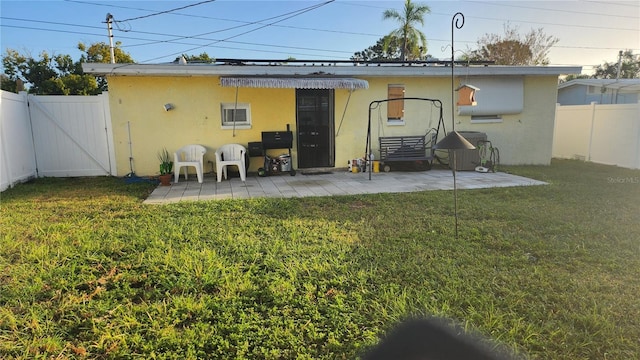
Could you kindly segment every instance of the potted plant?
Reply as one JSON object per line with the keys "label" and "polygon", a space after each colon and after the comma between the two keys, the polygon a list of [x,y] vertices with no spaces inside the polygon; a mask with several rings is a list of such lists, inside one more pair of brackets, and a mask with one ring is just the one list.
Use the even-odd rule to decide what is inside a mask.
{"label": "potted plant", "polygon": [[158,152],[158,158],[160,161],[160,174],[159,179],[162,186],[168,186],[171,184],[171,180],[173,165],[173,161],[172,161],[169,153],[165,147],[164,149]]}

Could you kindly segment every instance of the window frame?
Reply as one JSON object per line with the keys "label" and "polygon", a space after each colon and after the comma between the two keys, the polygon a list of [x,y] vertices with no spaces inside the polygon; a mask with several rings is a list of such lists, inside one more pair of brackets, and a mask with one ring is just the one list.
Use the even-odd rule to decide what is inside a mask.
{"label": "window frame", "polygon": [[[387,101],[387,125],[395,126],[396,125],[405,125],[405,111],[404,100],[401,101]],[[406,89],[403,84],[388,84],[387,95],[387,99],[396,99],[405,97]],[[401,93],[398,93],[398,89],[401,89]],[[398,95],[402,95],[399,98]],[[394,115],[400,115],[399,117]]]}
{"label": "window frame", "polygon": [[[251,111],[251,107],[250,103],[220,103],[221,119],[221,129],[250,129],[252,125]],[[235,121],[235,125],[231,120],[226,120],[226,115],[229,110],[235,110],[239,112],[241,110],[245,110],[246,120],[242,121]]]}

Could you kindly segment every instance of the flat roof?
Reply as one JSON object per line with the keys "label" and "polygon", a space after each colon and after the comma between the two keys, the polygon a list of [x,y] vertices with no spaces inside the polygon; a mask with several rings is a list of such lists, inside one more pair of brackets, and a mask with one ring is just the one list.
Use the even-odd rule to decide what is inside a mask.
{"label": "flat roof", "polygon": [[[88,74],[104,76],[254,76],[311,76],[386,77],[390,76],[407,77],[445,77],[451,75],[451,66],[437,65],[429,63],[356,63],[346,64],[327,61],[323,63],[297,64],[284,63],[262,64],[243,63],[239,64],[180,64],[176,63],[162,64],[130,64],[86,63],[82,64],[83,71]],[[462,76],[555,76],[567,74],[581,74],[582,66],[525,66],[473,65],[469,66],[455,65],[453,75]]]}

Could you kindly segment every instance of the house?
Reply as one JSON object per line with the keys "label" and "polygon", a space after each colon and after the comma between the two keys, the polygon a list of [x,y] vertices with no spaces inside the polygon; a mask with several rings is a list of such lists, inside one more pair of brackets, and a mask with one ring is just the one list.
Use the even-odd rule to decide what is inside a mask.
{"label": "house", "polygon": [[561,105],[587,105],[593,102],[600,104],[628,104],[640,102],[640,79],[577,79],[562,83],[558,87],[558,98],[557,102]]}
{"label": "house", "polygon": [[[372,151],[375,157],[379,155],[378,137],[383,136],[422,135],[439,128],[438,140],[453,129],[452,112],[455,117],[455,130],[483,132],[500,152],[502,164],[549,164],[551,157],[558,75],[581,73],[577,67],[454,66],[429,63],[372,64],[328,61],[324,62],[237,60],[220,60],[214,64],[123,64],[83,63],[83,72],[108,77],[109,99],[118,175],[128,174],[132,157],[137,175],[153,175],[158,173],[157,151],[166,147],[171,152],[186,144],[203,144],[208,150],[205,159],[206,171],[214,170],[214,150],[225,143],[247,144],[261,141],[262,132],[285,131],[288,127],[293,133],[292,163],[295,169],[346,168],[349,160],[366,156],[367,134],[370,126]],[[454,106],[454,85],[468,84],[480,89],[475,95],[476,105]],[[398,100],[369,107],[375,100],[410,97],[436,99],[441,102]],[[263,158],[251,157],[249,170],[254,171],[263,166]],[[287,149],[271,149],[271,155],[283,154]]]}

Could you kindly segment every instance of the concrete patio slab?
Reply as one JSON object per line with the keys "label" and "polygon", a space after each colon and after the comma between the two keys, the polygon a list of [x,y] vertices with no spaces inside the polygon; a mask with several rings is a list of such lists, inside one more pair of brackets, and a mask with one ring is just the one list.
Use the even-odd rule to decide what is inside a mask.
{"label": "concrete patio slab", "polygon": [[[453,173],[448,169],[434,169],[429,171],[411,172],[372,173],[369,181],[369,173],[352,173],[340,170],[328,173],[306,175],[299,173],[294,177],[287,174],[265,177],[247,176],[246,183],[237,178],[232,178],[218,183],[214,174],[205,174],[204,182],[200,185],[194,177],[186,181],[182,180],[169,186],[158,186],[143,203],[148,204],[162,204],[183,201],[207,201],[227,199],[272,198],[281,198],[361,194],[410,192],[436,190],[453,190]],[[544,185],[544,182],[506,173],[481,173],[470,171],[457,171],[456,176],[457,189],[474,189],[521,186]]]}

